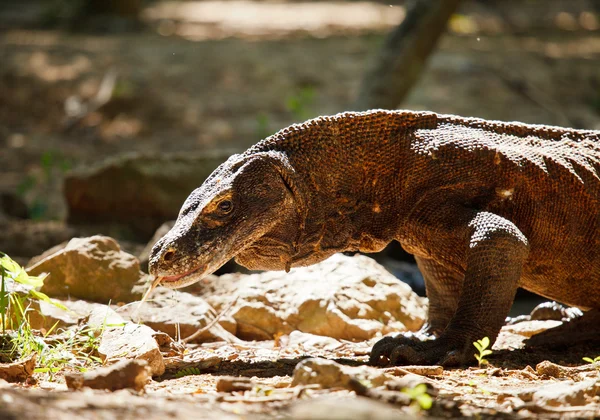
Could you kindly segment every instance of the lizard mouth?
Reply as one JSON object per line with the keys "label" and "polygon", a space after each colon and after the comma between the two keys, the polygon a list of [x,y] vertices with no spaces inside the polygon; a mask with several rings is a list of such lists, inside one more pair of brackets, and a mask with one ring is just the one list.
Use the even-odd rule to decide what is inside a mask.
{"label": "lizard mouth", "polygon": [[202,265],[182,274],[170,276],[161,276],[158,284],[165,287],[170,288],[180,288],[196,282],[200,280],[204,276],[206,271],[206,265]]}

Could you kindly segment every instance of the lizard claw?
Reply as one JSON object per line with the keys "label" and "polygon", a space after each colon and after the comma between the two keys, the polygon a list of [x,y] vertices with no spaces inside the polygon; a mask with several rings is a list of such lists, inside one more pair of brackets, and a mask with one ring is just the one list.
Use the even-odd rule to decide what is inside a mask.
{"label": "lizard claw", "polygon": [[470,361],[464,355],[447,340],[441,339],[436,339],[425,341],[421,341],[415,336],[407,336],[402,334],[395,337],[386,337],[376,343],[372,350],[369,361],[371,365],[378,366],[388,366],[407,365],[411,364],[418,365],[431,365],[454,366],[468,363]]}
{"label": "lizard claw", "polygon": [[396,364],[391,361],[393,352],[396,348],[418,343],[416,336],[403,335],[401,334],[395,337],[385,337],[380,340],[374,345],[369,358],[369,364],[375,366],[385,366],[389,364]]}

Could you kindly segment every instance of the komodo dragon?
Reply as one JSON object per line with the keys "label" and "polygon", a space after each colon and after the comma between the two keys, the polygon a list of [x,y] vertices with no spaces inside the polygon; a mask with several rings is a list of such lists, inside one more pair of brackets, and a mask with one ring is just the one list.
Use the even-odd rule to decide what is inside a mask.
{"label": "komodo dragon", "polygon": [[518,287],[585,310],[600,307],[600,132],[492,121],[426,112],[373,110],[366,112],[349,112],[318,118],[286,128],[223,163],[186,199],[175,225],[153,248],[149,268],[164,286],[176,288],[194,283],[232,258],[249,269],[281,270],[314,264],[340,251],[378,252],[394,239],[414,256],[424,277],[429,303],[428,322],[418,334],[383,338],[372,348],[372,364],[465,364],[473,360],[472,342],[487,336],[494,342],[505,320]]}

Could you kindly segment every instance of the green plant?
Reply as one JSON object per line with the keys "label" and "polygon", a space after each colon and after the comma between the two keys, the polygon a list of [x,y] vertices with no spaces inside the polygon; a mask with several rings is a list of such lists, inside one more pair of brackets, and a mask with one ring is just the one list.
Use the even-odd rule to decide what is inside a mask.
{"label": "green plant", "polygon": [[490,339],[487,337],[485,337],[473,343],[477,350],[478,350],[479,354],[474,354],[475,358],[477,359],[479,367],[486,365],[489,363],[484,357],[492,354],[492,350],[488,349],[490,345]]}
{"label": "green plant", "polygon": [[594,358],[593,359],[589,357],[584,357],[581,359],[587,362],[592,364],[595,363],[600,362],[600,356],[598,356]]}
{"label": "green plant", "polygon": [[429,410],[431,408],[433,401],[432,397],[427,393],[427,385],[423,383],[418,385],[413,388],[403,388],[401,392],[407,395],[410,399],[412,401],[411,406],[415,409]]}
{"label": "green plant", "polygon": [[106,324],[106,318],[99,327],[91,327],[87,325],[77,326],[57,332],[58,321],[44,334],[32,329],[27,316],[28,311],[32,310],[30,304],[32,300],[41,300],[52,304],[68,312],[64,305],[52,300],[46,295],[34,289],[42,287],[45,276],[31,276],[17,263],[5,254],[0,253],[0,322],[2,327],[0,339],[0,360],[12,361],[17,358],[27,357],[33,353],[38,354],[35,373],[47,373],[52,380],[54,374],[65,368],[72,368],[83,371],[92,365],[103,363],[97,355],[101,334],[107,326],[118,326]]}
{"label": "green plant", "polygon": [[0,322],[3,334],[5,334],[7,327],[13,326],[13,321],[18,327],[26,316],[27,308],[26,304],[28,300],[38,300],[50,303],[62,309],[67,310],[64,306],[52,300],[45,294],[36,290],[42,286],[46,275],[36,276],[31,276],[17,263],[4,253],[0,252],[0,276],[1,280],[0,293]]}
{"label": "green plant", "polygon": [[195,367],[188,367],[190,368],[185,368],[180,370],[176,372],[175,377],[179,378],[192,375],[200,375],[201,373],[200,369]]}

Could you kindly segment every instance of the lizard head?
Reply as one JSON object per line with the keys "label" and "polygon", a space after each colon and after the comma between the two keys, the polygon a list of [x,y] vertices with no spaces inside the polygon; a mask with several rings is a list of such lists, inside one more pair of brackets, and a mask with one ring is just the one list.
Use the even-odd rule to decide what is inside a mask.
{"label": "lizard head", "polygon": [[149,271],[158,278],[161,285],[173,288],[179,288],[195,282],[212,273],[234,256],[246,268],[277,270],[288,269],[299,227],[300,196],[297,189],[293,170],[284,154],[277,152],[263,152],[247,155],[234,155],[214,171],[201,186],[192,192],[183,205],[173,228],[153,246],[149,263]]}

